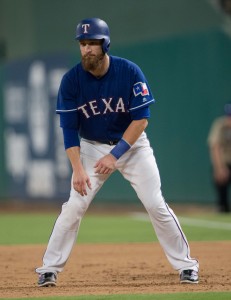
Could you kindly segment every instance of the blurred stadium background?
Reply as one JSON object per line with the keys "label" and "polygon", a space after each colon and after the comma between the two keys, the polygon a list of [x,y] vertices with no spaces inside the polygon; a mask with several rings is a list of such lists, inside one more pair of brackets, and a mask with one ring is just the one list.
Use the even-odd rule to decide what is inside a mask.
{"label": "blurred stadium background", "polygon": [[[0,204],[9,203],[13,200],[19,203],[59,203],[67,199],[69,194],[71,170],[63,147],[61,131],[55,114],[56,96],[61,78],[65,71],[79,61],[79,51],[74,38],[76,25],[82,19],[88,17],[100,17],[108,23],[111,31],[111,54],[121,56],[134,61],[142,68],[152,89],[156,102],[151,108],[152,117],[147,131],[155,153],[161,174],[163,193],[168,202],[213,205],[215,196],[211,181],[211,169],[207,144],[207,137],[210,125],[214,118],[222,114],[224,104],[231,101],[231,12],[222,5],[225,1],[215,0],[96,0],[18,0],[0,0],[0,166]],[[123,180],[120,174],[113,174],[97,196],[98,203],[122,203],[126,204],[137,203],[136,196],[129,184]]]}

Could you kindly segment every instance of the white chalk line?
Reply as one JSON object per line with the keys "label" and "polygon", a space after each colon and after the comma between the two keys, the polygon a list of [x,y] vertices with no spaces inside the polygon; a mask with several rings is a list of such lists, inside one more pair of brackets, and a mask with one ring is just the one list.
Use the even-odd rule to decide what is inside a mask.
{"label": "white chalk line", "polygon": [[[182,217],[178,217],[179,221],[181,225],[189,225],[191,226],[205,228],[214,229],[231,230],[231,223],[220,222],[216,221],[203,220],[194,218]],[[149,216],[145,213],[139,213],[135,212],[131,214],[129,215],[131,215],[133,219],[141,221],[150,221]]]}

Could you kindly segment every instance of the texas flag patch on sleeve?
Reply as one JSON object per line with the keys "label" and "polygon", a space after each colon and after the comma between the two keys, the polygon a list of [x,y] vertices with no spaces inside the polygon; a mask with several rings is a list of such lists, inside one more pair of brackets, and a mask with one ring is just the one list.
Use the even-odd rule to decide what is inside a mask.
{"label": "texas flag patch on sleeve", "polygon": [[138,82],[134,84],[133,89],[134,95],[137,96],[141,94],[143,96],[149,95],[148,87],[147,87],[146,83],[140,82]]}

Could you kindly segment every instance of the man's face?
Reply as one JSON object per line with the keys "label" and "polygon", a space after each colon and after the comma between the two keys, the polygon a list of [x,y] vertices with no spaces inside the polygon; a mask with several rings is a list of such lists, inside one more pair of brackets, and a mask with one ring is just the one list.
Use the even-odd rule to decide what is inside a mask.
{"label": "man's face", "polygon": [[82,63],[84,70],[89,71],[94,71],[100,66],[105,54],[103,53],[102,48],[102,40],[82,40],[78,43],[80,43],[80,50],[82,58]]}

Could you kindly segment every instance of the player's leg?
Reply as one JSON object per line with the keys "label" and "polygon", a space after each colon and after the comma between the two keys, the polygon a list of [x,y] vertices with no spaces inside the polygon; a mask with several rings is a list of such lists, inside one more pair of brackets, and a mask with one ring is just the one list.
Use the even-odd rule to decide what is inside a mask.
{"label": "player's leg", "polygon": [[229,208],[228,191],[228,182],[226,183],[219,184],[221,183],[215,183],[215,186],[217,194],[217,198],[218,208],[219,212],[229,212],[230,209]]}
{"label": "player's leg", "polygon": [[217,196],[217,203],[219,211],[220,212],[225,213],[230,212],[229,197],[229,187],[231,183],[231,166],[229,165],[228,164],[229,174],[229,178],[224,182],[216,182],[218,181],[214,180],[214,185],[216,190]]}
{"label": "player's leg", "polygon": [[186,238],[175,215],[165,202],[161,190],[161,186],[158,168],[151,148],[149,146],[149,142],[144,140],[142,136],[130,151],[123,156],[120,161],[117,162],[118,168],[126,179],[129,180],[148,213],[159,241],[172,267],[180,272],[183,270],[190,269],[198,271],[198,260],[190,258],[190,249]]}
{"label": "player's leg", "polygon": [[48,272],[52,272],[56,274],[62,271],[73,247],[75,243],[81,220],[95,195],[106,180],[111,175],[99,175],[94,173],[94,166],[97,160],[102,156],[103,146],[99,149],[96,146],[94,149],[85,142],[81,143],[81,152],[82,150],[81,158],[83,165],[91,181],[92,189],[87,189],[87,196],[81,196],[72,187],[69,200],[63,204],[61,212],[56,221],[51,235],[48,244],[43,260],[43,266],[36,269],[36,272],[42,274]]}

